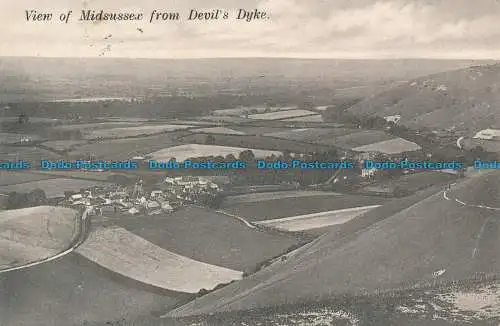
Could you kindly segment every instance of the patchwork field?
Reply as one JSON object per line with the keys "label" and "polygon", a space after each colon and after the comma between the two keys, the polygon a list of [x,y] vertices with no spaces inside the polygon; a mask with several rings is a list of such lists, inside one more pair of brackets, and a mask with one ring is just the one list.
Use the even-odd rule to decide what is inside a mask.
{"label": "patchwork field", "polygon": [[363,206],[378,205],[382,204],[387,200],[378,197],[337,194],[324,194],[320,193],[316,195],[298,197],[282,197],[278,199],[274,199],[272,193],[267,200],[253,201],[237,201],[236,203],[229,198],[227,202],[223,203],[222,208],[226,212],[243,217],[251,221],[259,221],[283,218],[294,216],[344,209]]}
{"label": "patchwork field", "polygon": [[81,188],[88,188],[97,185],[102,184],[101,182],[84,180],[71,179],[57,178],[58,179],[53,179],[34,181],[12,185],[0,187],[0,193],[7,194],[14,191],[22,193],[26,193],[38,188],[44,190],[47,198],[64,197],[64,191],[77,191]]}
{"label": "patchwork field", "polygon": [[278,219],[266,220],[257,222],[258,224],[286,231],[300,231],[323,228],[326,227],[345,223],[352,219],[373,209],[379,207],[379,205],[374,205],[372,206],[364,206],[325,212],[301,215]]}
{"label": "patchwork field", "polygon": [[124,139],[116,139],[102,140],[98,142],[81,145],[76,147],[70,154],[73,157],[88,157],[91,152],[97,159],[116,160],[126,160],[138,155],[142,156],[150,152],[159,150],[168,146],[178,145],[180,143],[176,140],[177,132],[153,136]]}
{"label": "patchwork field", "polygon": [[[304,142],[300,139],[295,140],[274,138],[263,136],[254,136],[248,134],[244,136],[236,135],[215,135],[215,144],[219,146],[240,147],[262,149],[281,152],[286,149],[294,153],[308,153],[312,151],[325,151],[331,149],[331,146]],[[206,144],[206,136],[199,134],[193,134],[183,138],[182,141],[188,143]]]}
{"label": "patchwork field", "polygon": [[264,157],[273,155],[280,155],[281,152],[248,148],[211,145],[191,144],[186,145],[181,145],[168,148],[148,154],[148,158],[156,160],[169,160],[174,158],[178,161],[183,161],[189,158],[200,157],[216,156],[220,155],[225,157],[230,154],[238,157],[240,153],[246,150],[251,149],[256,157]]}
{"label": "patchwork field", "polygon": [[299,243],[299,239],[292,235],[273,232],[267,232],[249,227],[235,218],[204,208],[193,206],[189,206],[168,215],[149,216],[139,219],[123,219],[116,222],[126,229],[164,249],[198,261],[239,271],[245,271],[252,270],[259,263],[282,253],[290,247]]}
{"label": "patchwork field", "polygon": [[298,110],[293,110],[279,111],[266,113],[256,114],[252,114],[248,115],[249,120],[250,119],[261,120],[278,120],[296,117],[299,117],[311,115],[315,115],[316,113],[312,111],[297,109]]}
{"label": "patchwork field", "polygon": [[4,211],[0,212],[0,269],[3,269],[21,265],[58,254],[68,248],[77,235],[78,227],[78,212],[68,208],[44,206]]}
{"label": "patchwork field", "polygon": [[352,150],[360,152],[379,152],[387,154],[397,154],[401,153],[406,152],[416,151],[421,149],[421,147],[415,143],[406,140],[401,138],[391,139],[378,142],[353,148]]}
{"label": "patchwork field", "polygon": [[195,293],[202,289],[209,290],[222,283],[226,283],[242,278],[242,272],[208,264],[185,257],[163,249],[144,239],[122,228],[100,228],[93,231],[85,243],[77,249],[78,253],[90,260],[112,271],[143,283],[164,289],[180,292]]}
{"label": "patchwork field", "polygon": [[216,134],[220,134],[239,135],[245,135],[245,133],[240,131],[228,128],[222,127],[213,127],[209,128],[204,128],[193,130],[192,131],[193,133],[197,133]]}
{"label": "patchwork field", "polygon": [[349,149],[355,149],[361,151],[377,149],[399,153],[400,150],[415,150],[418,145],[400,138],[396,138],[382,131],[376,130],[363,130],[347,128],[304,128],[302,129],[295,129],[272,133],[265,134],[265,136],[276,138],[308,142],[321,145],[332,146]]}
{"label": "patchwork field", "polygon": [[188,125],[166,125],[145,125],[134,127],[128,127],[105,129],[97,130],[93,130],[84,136],[85,139],[112,138],[119,138],[132,137],[144,135],[150,135],[159,133],[175,131],[190,128],[194,126]]}

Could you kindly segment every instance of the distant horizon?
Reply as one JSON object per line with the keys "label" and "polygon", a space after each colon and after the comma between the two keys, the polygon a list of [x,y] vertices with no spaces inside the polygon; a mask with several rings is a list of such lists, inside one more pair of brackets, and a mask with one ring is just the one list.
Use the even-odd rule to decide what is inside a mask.
{"label": "distant horizon", "polygon": [[436,61],[440,60],[445,61],[500,61],[500,57],[496,58],[483,58],[461,57],[322,57],[290,56],[218,56],[196,57],[136,57],[114,56],[101,57],[89,56],[39,56],[21,55],[17,56],[11,55],[0,55],[0,58],[19,58],[42,59],[76,59],[111,60],[115,59],[134,60],[205,60],[228,59],[278,59],[301,60],[332,60],[355,61],[380,61],[403,60],[432,60]]}

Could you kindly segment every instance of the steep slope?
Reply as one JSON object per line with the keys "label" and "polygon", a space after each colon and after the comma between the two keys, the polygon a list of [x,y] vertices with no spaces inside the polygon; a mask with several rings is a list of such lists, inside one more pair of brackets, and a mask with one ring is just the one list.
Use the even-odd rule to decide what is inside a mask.
{"label": "steep slope", "polygon": [[[498,225],[500,214],[499,210],[475,207],[474,200],[481,197],[498,198],[498,184],[500,173],[493,172],[463,181],[447,193],[440,191],[423,199],[396,213],[389,214],[366,229],[352,229],[344,235],[338,232],[328,234],[291,256],[284,262],[277,263],[273,266],[242,281],[215,292],[171,312],[168,316],[177,316],[209,313],[221,311],[242,310],[312,300],[331,298],[335,296],[369,294],[457,280],[464,280],[500,272],[500,254],[497,249],[500,244],[500,232]],[[371,218],[369,213],[358,219],[358,223],[363,223],[362,218]],[[490,197],[486,197],[486,192],[494,193]],[[486,204],[495,204],[491,198]],[[489,189],[483,185],[491,184]]]}
{"label": "steep slope", "polygon": [[351,113],[362,115],[366,114],[384,116],[400,114],[402,123],[411,127],[424,127],[435,129],[455,128],[471,135],[476,131],[490,127],[500,121],[500,64],[477,66],[427,76],[414,79],[360,102],[349,109]]}

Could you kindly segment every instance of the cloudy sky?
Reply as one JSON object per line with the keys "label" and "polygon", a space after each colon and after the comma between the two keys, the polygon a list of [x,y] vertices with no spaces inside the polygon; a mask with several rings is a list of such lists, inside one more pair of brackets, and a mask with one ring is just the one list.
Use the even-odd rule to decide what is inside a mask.
{"label": "cloudy sky", "polygon": [[[0,1],[0,56],[85,56],[173,58],[196,57],[239,57],[243,56],[276,57],[389,58],[414,57],[496,59],[500,58],[500,1],[493,0],[251,0],[18,0]],[[234,16],[238,9],[259,9],[268,13],[270,19],[250,22],[240,21],[234,19],[206,22],[193,22],[185,19],[191,9],[208,10],[216,8],[226,9]],[[94,23],[77,21],[82,9],[104,10],[108,12],[142,12],[145,20],[137,22],[110,22]],[[175,11],[180,13],[181,20],[177,22],[161,22],[149,23],[150,12],[156,9],[162,11]],[[54,12],[54,21],[47,23],[26,21],[25,9]],[[72,20],[69,24],[58,23],[58,15],[70,9],[74,11]]]}

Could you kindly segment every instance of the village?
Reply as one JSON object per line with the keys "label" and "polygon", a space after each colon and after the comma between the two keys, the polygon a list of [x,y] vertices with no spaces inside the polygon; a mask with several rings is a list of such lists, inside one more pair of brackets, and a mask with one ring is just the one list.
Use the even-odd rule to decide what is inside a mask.
{"label": "village", "polygon": [[97,186],[86,189],[81,189],[79,192],[67,193],[65,199],[58,205],[79,209],[86,209],[89,215],[97,216],[123,214],[134,215],[153,215],[165,213],[171,213],[182,206],[188,204],[198,204],[210,206],[211,202],[215,200],[217,196],[223,189],[214,183],[199,177],[189,176],[184,176],[180,177],[167,177],[160,183],[153,187],[149,186],[145,186],[143,180],[139,179],[132,188],[116,184],[115,185]]}

